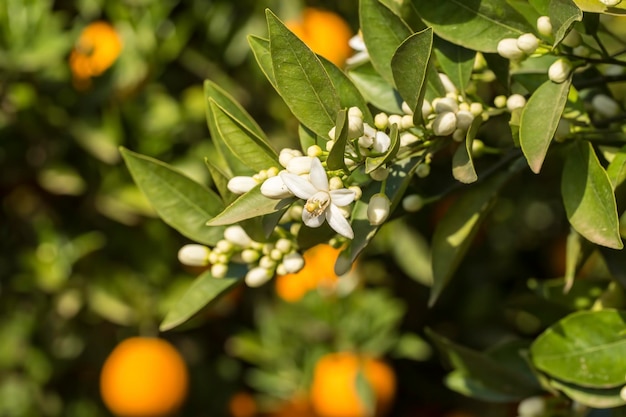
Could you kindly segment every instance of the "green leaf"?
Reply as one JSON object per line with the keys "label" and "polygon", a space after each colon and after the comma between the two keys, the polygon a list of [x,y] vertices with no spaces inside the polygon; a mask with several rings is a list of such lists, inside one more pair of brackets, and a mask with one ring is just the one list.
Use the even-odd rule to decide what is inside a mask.
{"label": "green leaf", "polygon": [[369,109],[367,102],[363,97],[361,93],[348,76],[344,72],[331,62],[322,56],[317,56],[321,61],[331,80],[339,97],[341,109],[342,108],[358,107],[363,114],[364,121],[373,125],[373,118]]}
{"label": "green leaf", "polygon": [[[367,216],[367,202],[372,195],[380,191],[380,183],[374,182],[364,189],[362,198],[356,202],[352,214],[351,221],[354,232],[354,237],[340,254],[335,265],[335,273],[340,276],[350,271],[353,263],[361,252],[365,249],[380,227],[371,225]],[[415,170],[419,163],[423,162],[424,157],[415,157],[399,161],[389,167],[390,173],[386,183],[385,192],[391,201],[390,213],[392,213],[400,202],[403,195],[411,180]]]}
{"label": "green leaf", "polygon": [[626,181],[626,146],[624,146],[616,153],[610,161],[609,165],[606,171],[611,183],[613,190],[615,190]]}
{"label": "green leaf", "polygon": [[459,146],[453,155],[452,164],[453,166],[452,171],[454,178],[463,183],[469,184],[475,182],[478,178],[475,169],[472,157],[472,143],[482,123],[482,117],[478,116],[473,119],[473,120],[466,134],[465,142]]}
{"label": "green leaf", "polygon": [[451,43],[440,38],[435,38],[435,52],[438,62],[443,70],[457,88],[464,93],[469,83],[470,79],[472,73],[476,55],[475,51],[465,48],[462,46]]}
{"label": "green leaf", "polygon": [[253,35],[249,35],[247,39],[259,67],[275,90],[278,91],[278,89],[275,78],[272,63],[272,58],[270,52],[270,44],[269,40]]}
{"label": "green leaf", "polygon": [[208,245],[214,245],[223,238],[223,228],[207,227],[206,222],[218,214],[223,208],[222,200],[215,192],[197,183],[168,165],[152,158],[121,148],[120,151],[135,182],[150,202],[163,221],[191,240]]}
{"label": "green leaf", "polygon": [[263,195],[260,190],[261,183],[251,190],[240,196],[220,213],[211,219],[207,224],[211,226],[236,224],[241,221],[277,212],[288,206],[294,201],[292,198],[280,200],[271,199]]}
{"label": "green leaf", "polygon": [[[517,362],[523,362],[521,355],[516,351],[517,358],[505,359],[492,357],[486,353],[479,352],[454,343],[442,336],[427,328],[426,333],[433,341],[438,350],[444,355],[446,360],[458,375],[463,376],[465,380],[470,380],[472,385],[466,388],[467,392],[489,394],[493,401],[499,397],[500,401],[520,400],[541,391],[537,382],[529,372],[518,367]],[[459,376],[453,376],[451,387],[460,388],[458,382]]]}
{"label": "green leaf", "polygon": [[465,1],[461,0],[441,0],[434,2],[427,0],[414,0],[415,7],[422,20],[434,29],[435,34],[446,40],[469,49],[484,52],[496,52],[498,42],[504,38],[516,38],[525,33],[534,31],[532,26],[513,8],[502,0]]}
{"label": "green leaf", "polygon": [[376,407],[376,394],[371,384],[366,377],[364,369],[360,368],[356,374],[354,383],[356,392],[361,404],[365,410],[367,415],[373,415]]}
{"label": "green leaf", "polygon": [[620,394],[622,387],[607,389],[598,389],[588,388],[556,380],[550,380],[549,382],[551,386],[562,392],[568,397],[574,401],[587,406],[600,409],[613,408],[622,406],[626,403],[622,398]]}
{"label": "green leaf", "polygon": [[276,153],[264,140],[245,128],[245,126],[229,114],[215,102],[209,98],[209,106],[213,115],[215,123],[215,127],[219,133],[219,136],[234,155],[247,166],[257,172],[278,165],[278,158]]}
{"label": "green leaf", "polygon": [[543,16],[547,16],[548,15],[548,11],[550,0],[529,0],[529,3],[536,9],[539,14]]}
{"label": "green leaf", "polygon": [[498,193],[501,188],[518,168],[519,163],[515,163],[509,171],[497,174],[485,181],[477,184],[463,194],[459,199],[445,214],[441,221],[437,224],[432,241],[432,258],[433,280],[429,304],[433,305],[452,277],[467,251],[483,220],[495,201]]}
{"label": "green leaf", "polygon": [[192,284],[174,306],[167,314],[163,321],[160,325],[159,330],[164,331],[170,330],[184,323],[206,306],[217,299],[217,297],[241,282],[241,279],[245,273],[245,267],[241,265],[236,265],[228,270],[227,277],[218,279],[213,277],[208,270],[196,278]]}
{"label": "green leaf", "polygon": [[605,170],[600,164],[591,144],[587,141],[576,141],[568,147],[562,175],[561,190],[566,213],[570,223],[582,236],[594,243],[614,249],[620,249],[624,247],[619,234],[619,221],[615,199],[611,183]]}
{"label": "green leaf", "polygon": [[210,158],[206,157],[205,162],[213,180],[213,182],[224,202],[229,203],[237,196],[228,189],[228,183],[229,179],[233,177],[232,173],[229,173],[215,163],[214,158]]}
{"label": "green leaf", "polygon": [[301,148],[305,154],[307,149],[311,146],[318,144],[318,136],[313,132],[305,126],[301,124],[299,124],[298,128],[299,140]]}
{"label": "green leaf", "polygon": [[599,311],[582,311],[573,313],[558,322],[543,332],[533,343],[530,350],[532,362],[537,368],[551,377],[563,381],[590,388],[612,388],[624,385],[626,370],[626,313],[608,309]]}
{"label": "green leaf", "polygon": [[513,395],[505,393],[493,388],[488,387],[476,380],[459,371],[451,371],[445,378],[445,385],[451,390],[471,398],[491,402],[499,402],[503,403],[519,401],[521,398],[517,395]]}
{"label": "green leaf", "polygon": [[566,104],[571,80],[558,84],[549,80],[545,82],[532,94],[523,110],[521,115],[519,137],[522,150],[532,171],[539,173],[551,142]]}
{"label": "green leaf", "polygon": [[391,60],[391,67],[395,84],[399,93],[412,110],[414,114],[421,118],[421,106],[426,90],[425,85],[431,57],[431,53],[433,41],[433,35],[431,27],[412,35],[399,45]]}
{"label": "green leaf", "polygon": [[348,75],[352,80],[363,96],[367,101],[377,108],[388,113],[397,114],[402,113],[402,99],[396,90],[377,73],[370,62],[357,66],[348,71]]}
{"label": "green leaf", "polygon": [[613,15],[626,15],[626,4],[622,3],[610,7],[604,4],[599,0],[574,0],[575,4],[583,11],[586,12],[599,13]]}
{"label": "green leaf", "polygon": [[348,138],[348,117],[346,109],[343,109],[338,112],[337,116],[335,136],[335,143],[330,151],[326,162],[328,169],[335,170],[346,169],[344,158],[345,158],[345,149]]}
{"label": "green leaf", "polygon": [[565,37],[576,21],[581,21],[583,16],[582,12],[572,0],[550,0],[548,15],[553,26],[554,39],[553,48],[557,46]]}
{"label": "green leaf", "polygon": [[[508,4],[512,6],[519,14],[523,16],[530,25],[535,26],[538,18],[543,14],[538,12],[536,8],[529,1],[525,0],[506,0]],[[546,15],[547,13],[547,4],[546,6]]]}
{"label": "green leaf", "polygon": [[368,51],[370,58],[372,64],[379,74],[389,83],[393,86],[394,78],[391,65],[392,59],[399,45],[413,33],[410,27],[398,16],[378,0],[360,0],[359,6],[360,26],[363,35],[363,39]]}
{"label": "green leaf", "polygon": [[271,59],[278,92],[298,120],[323,138],[333,126],[336,115],[340,108],[340,101],[330,78],[319,59],[298,37],[287,29],[284,25],[270,10],[266,10],[266,15],[269,33]]}

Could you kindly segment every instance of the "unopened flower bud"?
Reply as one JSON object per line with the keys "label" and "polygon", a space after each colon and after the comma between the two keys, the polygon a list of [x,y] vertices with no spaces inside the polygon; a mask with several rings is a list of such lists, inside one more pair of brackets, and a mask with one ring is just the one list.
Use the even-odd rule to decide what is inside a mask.
{"label": "unopened flower bud", "polygon": [[591,103],[595,111],[604,117],[608,118],[617,116],[621,111],[621,110],[617,102],[606,94],[597,94],[592,98]]}
{"label": "unopened flower bud", "polygon": [[430,174],[430,169],[431,171],[430,165],[423,163],[416,168],[416,175],[421,178],[425,178],[426,177]]}
{"label": "unopened flower bud", "polygon": [[452,134],[452,139],[456,142],[461,142],[465,141],[467,132],[466,130],[460,129],[457,128]]}
{"label": "unopened flower bud", "polygon": [[276,167],[272,167],[267,170],[267,177],[273,177],[277,175],[278,175],[279,171],[280,170]]}
{"label": "unopened flower bud", "polygon": [[600,0],[600,2],[607,6],[611,7],[614,6],[618,5],[623,0]]}
{"label": "unopened flower bud", "polygon": [[381,225],[387,218],[389,216],[391,203],[388,197],[383,193],[377,193],[371,197],[368,205],[367,214],[368,219],[371,225]]}
{"label": "unopened flower bud", "polygon": [[514,111],[515,109],[522,108],[526,105],[526,101],[525,97],[519,94],[511,94],[513,95],[509,96],[506,102],[506,106],[509,111]]}
{"label": "unopened flower bud", "polygon": [[401,127],[402,117],[401,115],[393,114],[388,116],[388,126],[391,126],[396,123],[397,127]]}
{"label": "unopened flower bud", "polygon": [[499,95],[494,98],[494,106],[497,108],[504,108],[506,105],[507,101],[507,97],[504,95]]}
{"label": "unopened flower bud", "polygon": [[456,129],[457,119],[455,113],[451,112],[445,112],[437,115],[433,122],[433,126],[432,128],[435,135],[440,136],[447,136],[452,134]]}
{"label": "unopened flower bud", "polygon": [[374,139],[373,148],[374,151],[381,153],[387,152],[391,144],[391,140],[389,136],[385,132],[381,131],[377,131]]}
{"label": "unopened flower bud", "polygon": [[217,242],[215,249],[220,253],[229,253],[231,252],[233,248],[233,244],[229,241],[224,239]]}
{"label": "unopened flower bud", "polygon": [[433,102],[434,109],[436,113],[457,112],[458,110],[458,102],[454,99],[450,97],[446,97],[442,98],[436,98]]}
{"label": "unopened flower bud", "polygon": [[363,135],[364,129],[364,125],[362,117],[349,116],[348,121],[348,138],[353,139],[357,138]]}
{"label": "unopened flower bud", "polygon": [[329,141],[327,141],[325,147],[326,151],[330,152],[335,143],[334,139]]}
{"label": "unopened flower bud", "polygon": [[298,156],[302,156],[302,153],[298,150],[286,148],[280,151],[279,156],[279,162],[282,166],[286,168],[289,161],[293,158]]}
{"label": "unopened flower bud", "polygon": [[203,245],[197,244],[188,244],[181,247],[178,252],[178,258],[180,262],[184,265],[193,266],[205,266],[209,264],[209,257],[211,252],[209,248]]}
{"label": "unopened flower bud", "polygon": [[411,194],[403,198],[402,203],[403,209],[408,212],[416,212],[420,210],[424,205],[424,200],[420,195],[416,194]]}
{"label": "unopened flower bud", "polygon": [[409,132],[405,132],[400,135],[400,146],[408,146],[420,140],[419,139],[416,135],[415,135]]}
{"label": "unopened flower bud", "polygon": [[572,70],[572,65],[569,60],[564,58],[560,58],[555,61],[548,69],[548,75],[550,80],[556,83],[561,83],[568,79]]}
{"label": "unopened flower bud", "polygon": [[411,115],[403,115],[401,119],[400,128],[404,130],[408,129],[415,126],[414,125],[413,116]]}
{"label": "unopened flower bud", "polygon": [[562,39],[562,44],[569,47],[574,48],[581,45],[582,43],[582,38],[579,32],[574,29],[573,29]]}
{"label": "unopened flower bud", "polygon": [[226,275],[228,270],[228,266],[224,264],[215,264],[211,266],[211,275],[215,278],[224,278]]}
{"label": "unopened flower bud", "polygon": [[292,241],[288,239],[282,238],[276,242],[275,248],[279,250],[284,254],[290,252],[293,247]]}
{"label": "unopened flower bud", "polygon": [[525,33],[517,38],[517,44],[518,48],[526,54],[529,55],[533,54],[539,45],[539,40],[534,34],[530,33]]}
{"label": "unopened flower bud", "polygon": [[403,112],[407,115],[413,115],[413,111],[412,110],[406,101],[403,101],[401,107]]}
{"label": "unopened flower bud", "polygon": [[334,177],[336,176],[329,178],[329,189],[332,190],[336,190],[344,188],[343,186],[343,182],[340,177]]}
{"label": "unopened flower bud", "polygon": [[553,27],[550,20],[549,16],[540,16],[537,20],[537,29],[540,34],[544,36],[551,36],[552,34]]}
{"label": "unopened flower bud", "polygon": [[357,107],[355,106],[348,108],[348,116],[351,117],[363,118],[363,114],[361,110]]}
{"label": "unopened flower bud", "polygon": [[320,146],[316,145],[312,145],[307,148],[307,156],[312,157],[318,157],[323,154],[321,153],[323,152]]}
{"label": "unopened flower bud", "polygon": [[483,111],[483,107],[481,103],[478,102],[474,102],[470,104],[470,112],[475,116],[481,115],[481,114]]}
{"label": "unopened flower bud", "polygon": [[241,257],[243,261],[244,262],[248,264],[254,263],[258,261],[260,257],[260,256],[259,252],[253,249],[246,249],[241,252]]}
{"label": "unopened flower bud", "polygon": [[271,255],[271,251],[266,255],[261,257],[259,261],[259,266],[260,266],[267,269],[271,269],[275,267],[276,266],[276,262],[275,260],[271,258],[270,253]]}
{"label": "unopened flower bud", "polygon": [[355,201],[359,201],[362,196],[362,191],[361,187],[354,185],[347,188],[355,193]]}
{"label": "unopened flower bud", "polygon": [[278,176],[271,177],[264,181],[260,189],[261,193],[265,196],[269,198],[276,199],[282,199],[287,198],[293,195],[284,183],[279,174]]}
{"label": "unopened flower bud", "polygon": [[544,415],[546,411],[546,403],[545,399],[539,396],[534,396],[523,399],[518,405],[517,411],[518,417],[540,417]]}
{"label": "unopened flower bud", "polygon": [[389,116],[385,113],[379,113],[375,115],[374,122],[375,127],[382,130],[386,129],[388,126],[388,120]]}
{"label": "unopened flower bud", "polygon": [[283,257],[282,264],[288,273],[295,273],[301,270],[304,266],[304,260],[302,256],[297,252],[293,252],[288,254]]}
{"label": "unopened flower bud", "polygon": [[275,261],[279,261],[283,258],[284,254],[282,251],[276,248],[272,250],[269,255],[270,259],[271,259]]}
{"label": "unopened flower bud", "polygon": [[431,103],[428,100],[424,99],[423,101],[421,110],[422,116],[424,120],[428,118],[428,116],[432,114],[433,110]]}
{"label": "unopened flower bud", "polygon": [[229,180],[227,186],[228,190],[235,194],[243,194],[249,191],[259,183],[255,179],[249,176],[235,176]]}
{"label": "unopened flower bud", "polygon": [[447,93],[451,93],[456,96],[458,94],[458,90],[454,84],[447,75],[443,73],[438,73],[439,77],[442,84]]}
{"label": "unopened flower bud", "polygon": [[474,115],[469,111],[464,110],[460,110],[456,113],[457,123],[457,129],[461,129],[465,131],[467,131],[472,123],[474,119]]}
{"label": "unopened flower bud", "polygon": [[471,152],[472,150],[472,156],[477,157],[479,157],[483,155],[485,150],[485,146],[483,141],[475,138],[472,142],[472,147]]}
{"label": "unopened flower bud", "polygon": [[333,126],[328,133],[328,135],[331,140],[335,140],[336,132],[336,128],[337,127]]}
{"label": "unopened flower bud", "polygon": [[259,266],[251,269],[245,276],[245,283],[250,287],[258,287],[264,284],[272,278],[272,273],[267,269]]}
{"label": "unopened flower bud", "polygon": [[512,60],[520,60],[525,57],[525,53],[518,47],[516,38],[505,38],[500,41],[497,46],[497,50],[498,54],[505,58]]}

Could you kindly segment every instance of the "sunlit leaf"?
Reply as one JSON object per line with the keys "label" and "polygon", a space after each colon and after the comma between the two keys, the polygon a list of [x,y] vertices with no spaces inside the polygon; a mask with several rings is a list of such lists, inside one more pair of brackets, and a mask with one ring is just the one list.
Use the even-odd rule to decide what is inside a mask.
{"label": "sunlit leaf", "polygon": [[365,99],[374,106],[383,111],[394,114],[398,114],[402,113],[401,105],[403,100],[393,86],[382,78],[371,65],[371,63],[365,63],[349,70],[348,74]]}
{"label": "sunlit leaf", "polygon": [[623,244],[619,234],[619,221],[615,199],[610,181],[606,172],[599,162],[591,144],[586,141],[577,141],[568,147],[562,175],[561,190],[567,216],[572,226],[584,237],[594,243],[614,249],[621,249]]}
{"label": "sunlit leaf", "polygon": [[533,343],[530,351],[533,364],[540,370],[553,378],[585,387],[594,388],[612,388],[624,385],[624,377],[626,373],[626,340],[624,336],[626,332],[626,313],[608,309],[599,311],[582,311],[574,313],[564,318],[543,332]]}
{"label": "sunlit leaf", "polygon": [[426,90],[425,85],[427,81],[427,74],[431,57],[431,53],[433,41],[433,36],[432,29],[429,28],[412,35],[400,44],[392,57],[391,66],[394,81],[399,93],[414,113],[421,117],[421,106]]}
{"label": "sunlit leaf", "polygon": [[220,213],[206,223],[212,226],[221,225],[228,225],[237,223],[241,221],[277,212],[292,203],[294,199],[275,200],[264,196],[260,191],[261,185],[259,184],[251,190],[240,196]]}
{"label": "sunlit leaf", "polygon": [[181,298],[177,301],[172,309],[168,313],[160,325],[159,330],[164,331],[170,330],[184,323],[226,291],[233,288],[236,284],[241,282],[241,279],[245,273],[245,267],[240,264],[230,268],[226,277],[218,279],[213,277],[209,270],[197,277]]}
{"label": "sunlit leaf", "polygon": [[522,150],[532,171],[536,173],[540,172],[549,147],[566,104],[571,80],[558,84],[548,80],[541,85],[530,97],[522,111],[519,129],[519,138]]}
{"label": "sunlit leaf", "polygon": [[472,144],[478,130],[482,122],[482,118],[478,115],[472,122],[466,134],[465,141],[458,147],[453,156],[452,163],[452,171],[454,178],[463,183],[468,184],[474,182],[478,179],[475,169],[472,157]]}
{"label": "sunlit leaf", "polygon": [[279,91],[275,79],[270,50],[270,44],[269,40],[253,35],[248,35],[248,42],[259,67],[275,90]]}
{"label": "sunlit leaf", "polygon": [[391,65],[393,56],[400,44],[412,34],[410,27],[398,16],[378,0],[360,0],[359,5],[360,27],[362,31],[363,39],[368,51],[370,58],[372,64],[379,74],[389,83],[393,86],[394,78]]}
{"label": "sunlit leaf", "polygon": [[600,409],[613,408],[619,407],[625,405],[626,403],[620,394],[622,387],[603,389],[598,389],[582,387],[574,384],[552,379],[549,382],[551,386],[562,392],[574,401],[586,406]]}
{"label": "sunlit leaf", "polygon": [[270,11],[266,9],[266,16],[268,24],[271,59],[277,88],[279,93],[296,118],[303,124],[319,135],[324,137],[333,126],[336,115],[340,108],[340,103],[337,93],[329,76],[318,57]]}
{"label": "sunlit leaf", "polygon": [[213,245],[223,238],[223,228],[207,227],[206,222],[221,212],[224,207],[221,199],[215,192],[197,183],[168,165],[152,158],[132,152],[122,147],[121,153],[135,182],[151,203],[163,221],[178,231],[183,235],[197,242],[209,245]]}
{"label": "sunlit leaf", "polygon": [[607,14],[614,15],[626,15],[626,4],[622,2],[614,6],[608,6],[599,0],[574,0],[574,2],[582,11],[587,12]]}
{"label": "sunlit leaf", "polygon": [[426,0],[415,0],[413,3],[424,22],[433,27],[435,34],[455,44],[478,51],[487,52],[496,52],[498,42],[504,38],[516,38],[524,33],[533,32],[533,27],[513,8],[502,0],[463,1],[459,0],[441,0],[434,2]]}

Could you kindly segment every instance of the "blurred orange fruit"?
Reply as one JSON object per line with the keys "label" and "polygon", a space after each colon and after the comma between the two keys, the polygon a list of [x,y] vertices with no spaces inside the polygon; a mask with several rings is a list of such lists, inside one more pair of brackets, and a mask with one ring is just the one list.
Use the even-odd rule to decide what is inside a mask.
{"label": "blurred orange fruit", "polygon": [[253,417],[257,415],[257,406],[256,402],[250,393],[242,391],[234,394],[230,399],[228,404],[229,414],[232,417]]}
{"label": "blurred orange fruit", "polygon": [[335,263],[341,250],[326,244],[320,244],[305,251],[303,255],[305,265],[299,272],[295,273],[277,276],[275,282],[276,292],[279,297],[288,302],[295,302],[299,300],[309,291],[319,288],[330,290],[334,288],[339,278],[335,273],[334,268]]}
{"label": "blurred orange fruit", "polygon": [[312,51],[324,57],[339,67],[342,67],[345,63],[346,59],[352,55],[352,50],[348,43],[353,34],[352,30],[346,21],[334,12],[309,7],[304,9],[301,19],[286,22],[286,26],[311,48]]}
{"label": "blurred orange fruit", "polygon": [[102,21],[97,21],[90,24],[83,30],[70,55],[69,60],[71,70],[77,87],[85,87],[89,86],[90,78],[96,76],[100,75],[116,61],[122,49],[122,41],[116,30],[109,23]]}
{"label": "blurred orange fruit", "polygon": [[375,398],[376,416],[382,416],[387,412],[393,401],[396,390],[396,379],[392,368],[386,363],[379,359],[357,354],[352,352],[330,353],[322,357],[315,366],[310,393],[310,401],[315,412],[321,417],[367,417],[369,411],[357,392],[357,378],[360,372],[369,384]]}
{"label": "blurred orange fruit", "polygon": [[182,405],[188,390],[188,371],[182,356],[169,342],[159,338],[133,337],[123,341],[115,347],[105,361],[100,376],[100,390],[103,401],[112,413],[121,417],[163,417],[168,416],[177,411]]}
{"label": "blurred orange fruit", "polygon": [[271,414],[271,417],[318,417],[313,411],[309,402],[306,398],[302,397],[299,397],[287,402],[280,407],[277,411]]}

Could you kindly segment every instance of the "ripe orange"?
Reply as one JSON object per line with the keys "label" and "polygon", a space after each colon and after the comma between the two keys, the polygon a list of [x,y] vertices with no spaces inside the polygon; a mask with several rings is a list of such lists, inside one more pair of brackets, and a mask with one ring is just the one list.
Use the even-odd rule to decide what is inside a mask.
{"label": "ripe orange", "polygon": [[353,34],[352,30],[346,21],[338,15],[333,12],[309,7],[304,10],[301,20],[286,22],[287,27],[293,32],[316,53],[324,57],[341,68],[345,63],[346,59],[351,56],[352,50],[348,43]]}
{"label": "ripe orange", "polygon": [[113,414],[122,417],[163,417],[168,416],[177,411],[182,405],[188,390],[188,373],[184,360],[178,351],[168,342],[163,339],[142,337],[133,337],[123,341],[116,346],[105,361],[100,376],[100,389],[102,398],[105,404]]}
{"label": "ripe orange", "polygon": [[395,395],[396,387],[396,379],[392,368],[386,363],[379,359],[357,354],[352,352],[330,353],[322,357],[315,366],[310,393],[310,399],[314,410],[321,417],[365,417],[369,416],[367,408],[357,391],[357,378],[360,371],[364,375],[374,394],[376,403],[376,416],[383,416],[391,405]]}
{"label": "ripe orange", "polygon": [[234,394],[230,399],[228,405],[229,415],[233,417],[253,417],[257,415],[257,405],[255,400],[250,393],[243,391]]}
{"label": "ripe orange", "polygon": [[297,273],[276,276],[275,284],[277,295],[284,300],[290,302],[295,302],[301,299],[307,292],[321,287],[328,290],[332,290],[336,284],[339,278],[334,271],[334,265],[341,250],[326,244],[321,244],[311,248],[304,252],[303,256],[305,263],[304,267]]}

